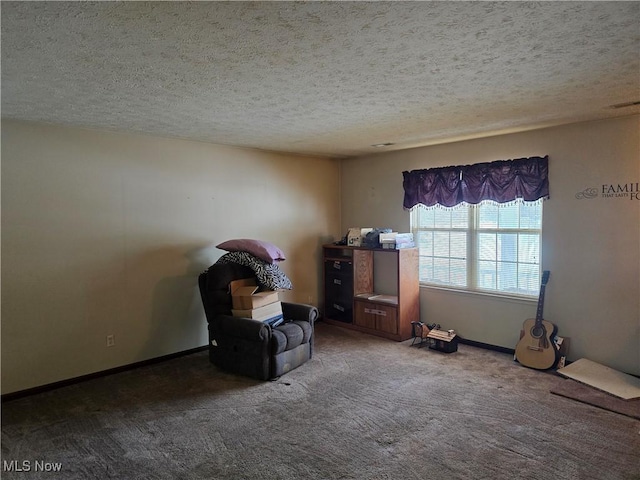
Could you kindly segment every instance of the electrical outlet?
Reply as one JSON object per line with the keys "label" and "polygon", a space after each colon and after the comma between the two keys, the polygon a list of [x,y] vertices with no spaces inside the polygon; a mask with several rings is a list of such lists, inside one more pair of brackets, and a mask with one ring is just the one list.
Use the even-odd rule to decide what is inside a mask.
{"label": "electrical outlet", "polygon": [[106,336],[106,345],[107,347],[111,347],[115,346],[115,339],[114,335],[111,334]]}

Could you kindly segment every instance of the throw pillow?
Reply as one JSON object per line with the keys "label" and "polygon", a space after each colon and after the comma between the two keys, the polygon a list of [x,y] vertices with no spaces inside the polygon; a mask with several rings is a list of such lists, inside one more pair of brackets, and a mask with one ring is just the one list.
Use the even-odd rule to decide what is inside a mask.
{"label": "throw pillow", "polygon": [[268,290],[275,290],[282,289],[291,290],[292,286],[291,281],[284,272],[280,269],[276,263],[271,264],[262,260],[247,252],[233,252],[225,254],[217,260],[216,264],[237,263],[251,268],[254,272],[260,286]]}
{"label": "throw pillow", "polygon": [[285,255],[278,247],[268,242],[264,241],[249,239],[234,239],[223,242],[216,246],[218,248],[230,252],[247,252],[254,256],[263,260],[268,263],[272,263],[285,260]]}

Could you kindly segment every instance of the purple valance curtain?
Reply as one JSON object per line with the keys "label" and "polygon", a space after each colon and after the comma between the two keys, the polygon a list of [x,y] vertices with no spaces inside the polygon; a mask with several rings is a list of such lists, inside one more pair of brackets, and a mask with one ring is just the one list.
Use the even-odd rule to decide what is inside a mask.
{"label": "purple valance curtain", "polygon": [[491,200],[501,204],[521,198],[528,202],[549,197],[548,164],[548,156],[498,161],[469,165],[416,170],[403,172],[404,200],[404,207],[409,209],[418,204],[427,206],[440,205],[446,207],[452,207],[461,203],[477,204],[485,200]]}

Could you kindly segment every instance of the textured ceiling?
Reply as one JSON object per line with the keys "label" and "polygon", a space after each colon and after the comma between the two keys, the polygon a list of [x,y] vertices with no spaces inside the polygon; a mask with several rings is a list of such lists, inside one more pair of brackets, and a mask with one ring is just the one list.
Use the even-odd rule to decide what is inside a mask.
{"label": "textured ceiling", "polygon": [[2,117],[176,137],[279,151],[342,157],[381,151],[370,145],[392,142],[391,150],[531,128],[638,113],[640,106],[612,110],[611,105],[640,100],[640,2],[96,2],[2,2]]}

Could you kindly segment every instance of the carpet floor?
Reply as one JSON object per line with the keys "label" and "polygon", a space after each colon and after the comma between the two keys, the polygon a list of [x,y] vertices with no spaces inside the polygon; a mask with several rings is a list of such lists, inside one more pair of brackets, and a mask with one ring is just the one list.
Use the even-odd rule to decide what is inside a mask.
{"label": "carpet floor", "polygon": [[623,480],[640,479],[640,421],[550,393],[550,388],[559,380],[555,374],[523,368],[509,355],[460,344],[458,352],[447,354],[394,342],[321,323],[317,324],[314,359],[274,382],[261,382],[224,373],[209,363],[206,351],[6,402],[2,406],[2,478],[129,479],[510,479],[560,480],[564,479]]}

